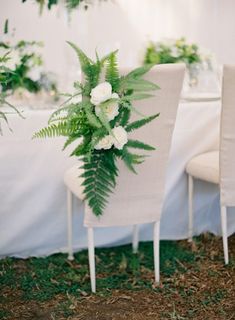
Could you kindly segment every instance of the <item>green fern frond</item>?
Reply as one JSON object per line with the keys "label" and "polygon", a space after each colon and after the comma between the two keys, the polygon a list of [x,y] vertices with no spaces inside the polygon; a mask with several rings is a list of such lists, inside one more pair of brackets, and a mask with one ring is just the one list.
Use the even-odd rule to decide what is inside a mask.
{"label": "green fern frond", "polygon": [[146,73],[150,71],[150,69],[155,65],[153,64],[147,64],[149,65],[145,65],[141,67],[139,67],[135,69],[126,75],[126,78],[137,78],[141,77],[146,74]]}
{"label": "green fern frond", "polygon": [[87,57],[85,53],[73,43],[68,41],[67,43],[75,50],[79,59],[80,65],[85,77],[86,83],[85,83],[83,91],[84,95],[88,96],[90,93],[91,89],[95,87],[98,84],[101,70],[101,66],[100,61],[97,61],[97,63],[93,62],[89,57]]}
{"label": "green fern frond", "polygon": [[114,92],[118,92],[119,88],[120,81],[119,80],[119,75],[117,61],[116,52],[112,52],[107,58],[107,64],[106,71],[105,80],[110,83]]}
{"label": "green fern frond", "polygon": [[145,150],[150,151],[154,150],[156,149],[152,146],[148,144],[146,144],[142,142],[137,140],[133,140],[129,139],[126,145],[126,147],[128,147],[132,148]]}
{"label": "green fern frond", "polygon": [[112,132],[110,124],[108,119],[105,113],[102,108],[101,106],[100,111],[97,116],[98,116],[99,119],[102,124],[106,129],[109,133],[110,134],[112,135]]}
{"label": "green fern frond", "polygon": [[130,153],[126,146],[122,149],[123,150],[118,151],[118,154],[124,162],[129,170],[130,170],[134,173],[137,174],[137,173],[134,166],[137,164],[140,164],[145,161],[144,160],[146,156],[145,155],[141,155]]}
{"label": "green fern frond", "polygon": [[68,136],[70,132],[69,128],[68,130],[67,122],[60,122],[57,124],[52,124],[47,127],[42,129],[34,134],[32,138],[32,139],[39,138],[43,138],[61,136]]}
{"label": "green fern frond", "polygon": [[152,121],[160,115],[160,113],[147,117],[144,118],[131,123],[126,126],[125,129],[127,132],[131,132],[132,131],[140,128],[148,123]]}
{"label": "green fern frond", "polygon": [[64,144],[62,151],[63,150],[64,150],[71,144],[76,140],[79,138],[76,136],[72,136],[68,137],[68,138]]}
{"label": "green fern frond", "polygon": [[74,49],[77,54],[77,56],[78,56],[82,71],[85,73],[86,73],[86,69],[87,65],[90,65],[94,63],[82,50],[73,43],[69,41],[66,42]]}
{"label": "green fern frond", "polygon": [[102,128],[99,129],[94,132],[92,136],[91,143],[91,149],[94,149],[95,146],[107,133],[106,129],[102,127]]}
{"label": "green fern frond", "polygon": [[100,60],[101,66],[102,66],[109,60],[111,55],[117,55],[118,51],[118,50],[118,49],[111,52],[105,56]]}
{"label": "green fern frond", "polygon": [[97,117],[92,111],[92,106],[88,101],[85,105],[85,111],[87,119],[91,126],[95,128],[101,128],[101,123]]}
{"label": "green fern frond", "polygon": [[91,208],[93,212],[96,216],[100,216],[103,212],[107,204],[110,193],[112,193],[115,186],[115,181],[117,174],[117,169],[116,165],[115,156],[110,149],[110,151],[100,151],[94,152],[91,156],[90,162],[87,158],[88,157],[84,157],[84,163],[83,167],[86,171],[81,175],[84,179],[83,186],[85,187],[84,192],[85,198]]}
{"label": "green fern frond", "polygon": [[52,113],[48,121],[49,125],[50,124],[53,122],[57,121],[62,117],[61,114],[67,113],[67,114],[72,111],[75,106],[77,107],[77,105],[70,104],[70,105],[65,106],[58,109]]}
{"label": "green fern frond", "polygon": [[135,93],[128,95],[124,96],[123,100],[126,101],[124,100],[128,101],[143,100],[149,98],[154,97],[154,95],[145,93]]}
{"label": "green fern frond", "polygon": [[153,91],[160,88],[156,85],[156,84],[147,80],[135,78],[134,79],[124,78],[121,82],[121,89],[124,90],[130,90],[139,92],[148,91]]}
{"label": "green fern frond", "polygon": [[125,126],[126,126],[130,118],[131,114],[131,110],[129,109],[124,109],[122,113],[122,117],[119,123],[120,125],[124,127]]}
{"label": "green fern frond", "polygon": [[89,145],[85,142],[87,141],[84,141],[78,145],[73,151],[70,156],[75,156],[80,157],[86,155],[89,151]]}

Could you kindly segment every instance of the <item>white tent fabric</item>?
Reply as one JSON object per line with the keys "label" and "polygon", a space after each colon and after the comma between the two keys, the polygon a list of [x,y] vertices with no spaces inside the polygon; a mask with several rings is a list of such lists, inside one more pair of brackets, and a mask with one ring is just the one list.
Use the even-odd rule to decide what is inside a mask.
{"label": "white tent fabric", "polygon": [[[26,119],[24,120],[12,115],[9,122],[14,130],[13,134],[4,129],[4,136],[0,138],[0,197],[1,201],[0,210],[0,257],[11,256],[23,257],[48,255],[57,252],[66,251],[66,192],[63,180],[64,171],[76,163],[76,159],[68,158],[69,152],[61,152],[63,139],[59,138],[48,140],[31,140],[32,133],[46,125],[51,110],[26,110],[25,115]],[[168,167],[165,198],[161,224],[161,239],[180,239],[187,238],[188,213],[187,208],[187,180],[185,172],[185,166],[189,159],[200,153],[218,149],[219,145],[219,132],[220,102],[202,102],[192,103],[186,102],[179,106]],[[210,231],[216,234],[220,234],[219,191],[217,186],[197,181],[195,185],[195,234],[199,234],[205,231]],[[131,227],[122,228],[108,228],[95,230],[96,246],[108,246],[129,243],[131,239]],[[74,208],[74,237],[73,241],[75,249],[87,247],[86,231],[83,225],[83,205],[78,201]],[[140,230],[140,240],[148,240],[152,239],[152,227],[148,225],[143,225]],[[230,214],[232,210],[228,212],[228,234],[235,232],[235,214]]]}

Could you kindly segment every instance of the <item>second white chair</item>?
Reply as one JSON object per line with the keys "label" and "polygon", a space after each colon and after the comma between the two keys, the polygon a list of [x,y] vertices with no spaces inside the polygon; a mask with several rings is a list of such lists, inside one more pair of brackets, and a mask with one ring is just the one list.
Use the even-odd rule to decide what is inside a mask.
{"label": "second white chair", "polygon": [[192,241],[193,231],[193,194],[194,178],[220,185],[220,190],[221,216],[221,220],[223,243],[224,256],[225,264],[228,264],[229,260],[228,251],[227,218],[227,207],[231,207],[235,206],[235,172],[234,168],[235,160],[235,132],[234,128],[235,118],[235,66],[225,66],[224,69],[223,81],[222,100],[221,126],[220,137],[220,150],[201,154],[191,159],[186,166],[186,171],[188,174],[188,185],[189,207],[189,240]]}
{"label": "second white chair", "polygon": [[[121,161],[119,164],[119,175],[115,191],[109,199],[109,202],[102,216],[98,218],[94,215],[85,201],[85,215],[84,224],[88,229],[88,241],[89,261],[92,292],[96,292],[95,267],[94,240],[93,227],[108,227],[129,225],[133,225],[133,250],[136,252],[138,248],[138,232],[137,225],[145,223],[153,223],[154,254],[155,276],[155,281],[159,282],[160,277],[159,264],[159,251],[160,221],[164,195],[164,190],[166,171],[171,141],[184,74],[185,65],[177,64],[174,65],[160,65],[153,68],[145,78],[159,85],[161,90],[157,90],[154,97],[143,102],[138,103],[137,107],[139,111],[147,116],[160,112],[160,117],[133,133],[130,138],[138,139],[156,147],[156,150],[152,152],[145,162],[137,167],[138,174],[136,175],[129,171]],[[79,174],[79,170],[76,166],[65,172],[64,181],[68,189],[68,230],[69,258],[73,258],[72,247],[72,222],[71,193],[75,194],[79,199],[83,200],[81,181]]]}

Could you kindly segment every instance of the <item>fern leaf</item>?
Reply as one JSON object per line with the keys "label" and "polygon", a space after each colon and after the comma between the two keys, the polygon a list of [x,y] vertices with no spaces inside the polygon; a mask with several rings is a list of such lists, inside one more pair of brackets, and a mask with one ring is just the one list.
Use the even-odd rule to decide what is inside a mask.
{"label": "fern leaf", "polygon": [[97,130],[93,133],[91,141],[91,149],[94,149],[95,145],[106,135],[106,130],[105,128],[101,128]]}
{"label": "fern leaf", "polygon": [[124,127],[125,126],[126,126],[130,118],[131,114],[131,113],[130,109],[124,109],[122,113],[122,117],[119,123],[120,125]]}
{"label": "fern leaf", "polygon": [[120,156],[126,165],[128,169],[132,171],[133,173],[137,174],[137,173],[134,166],[135,164],[139,164],[143,162],[143,160],[144,156],[134,154],[129,152],[127,148],[125,147],[119,152]]}
{"label": "fern leaf", "polygon": [[100,62],[102,66],[109,60],[111,55],[115,55],[116,56],[118,52],[118,49],[113,51],[112,52],[105,56],[100,60]]}
{"label": "fern leaf", "polygon": [[138,149],[146,150],[150,151],[155,150],[155,148],[148,144],[146,144],[142,142],[137,140],[133,140],[129,139],[126,145],[128,147]]}
{"label": "fern leaf", "polygon": [[98,117],[100,121],[109,133],[109,134],[113,135],[112,132],[111,127],[109,123],[109,121],[107,117],[102,108],[101,106],[100,111],[97,116],[98,116]]}
{"label": "fern leaf", "polygon": [[32,138],[32,139],[39,138],[43,138],[61,136],[65,136],[69,135],[69,130],[66,122],[60,122],[57,124],[52,124],[47,127],[42,129],[34,134]]}
{"label": "fern leaf", "polygon": [[122,90],[126,90],[141,91],[153,91],[160,88],[159,87],[154,83],[147,80],[141,79],[131,79],[125,78],[122,82],[121,86]]}
{"label": "fern leaf", "polygon": [[79,157],[85,155],[86,155],[87,151],[88,151],[87,148],[87,144],[83,142],[77,146],[70,155],[71,156],[75,156]]}
{"label": "fern leaf", "polygon": [[88,121],[92,127],[97,128],[101,128],[101,124],[99,120],[96,116],[92,111],[92,107],[90,103],[86,103],[85,110],[86,116]]}
{"label": "fern leaf", "polygon": [[89,162],[86,156],[84,159],[84,163],[83,167],[85,171],[81,176],[82,176],[84,180],[83,184],[85,187],[84,192],[85,198],[91,208],[93,212],[96,216],[100,216],[103,212],[107,204],[110,193],[112,193],[115,185],[115,179],[117,175],[117,169],[116,165],[115,156],[111,150],[106,152],[102,151],[97,151],[92,154]]}
{"label": "fern leaf", "polygon": [[140,77],[144,75],[148,72],[150,71],[150,69],[155,65],[153,64],[147,64],[149,65],[145,65],[141,67],[139,67],[135,69],[126,75],[126,78],[135,78]]}
{"label": "fern leaf", "polygon": [[149,98],[154,97],[154,95],[145,93],[134,93],[130,95],[126,95],[123,99],[124,100],[130,101],[139,100],[143,100]]}
{"label": "fern leaf", "polygon": [[105,80],[110,83],[114,92],[118,92],[119,88],[119,82],[120,84],[119,78],[119,74],[118,70],[117,61],[116,52],[112,52],[107,58],[107,66],[106,71]]}
{"label": "fern leaf", "polygon": [[78,56],[82,71],[85,73],[86,73],[86,69],[87,65],[93,64],[94,62],[88,57],[86,55],[82,50],[73,43],[69,41],[66,42],[74,49],[77,54],[77,56]]}
{"label": "fern leaf", "polygon": [[152,121],[160,115],[159,113],[148,117],[146,117],[144,118],[131,123],[126,126],[125,128],[127,132],[130,132],[139,128],[140,128],[148,123]]}
{"label": "fern leaf", "polygon": [[76,136],[70,136],[66,141],[64,145],[62,150],[64,150],[72,143],[79,138]]}

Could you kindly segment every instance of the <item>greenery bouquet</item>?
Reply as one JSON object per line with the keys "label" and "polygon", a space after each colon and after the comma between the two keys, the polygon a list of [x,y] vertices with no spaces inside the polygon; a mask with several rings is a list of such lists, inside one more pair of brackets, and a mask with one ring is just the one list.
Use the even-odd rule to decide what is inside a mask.
{"label": "greenery bouquet", "polygon": [[[7,99],[9,93],[8,93],[3,89],[8,86],[11,81],[11,80],[14,75],[14,71],[7,66],[8,65],[8,61],[11,59],[10,52],[6,52],[4,55],[0,56],[0,109],[0,135],[2,135],[2,130],[1,121],[4,121],[8,126],[8,120],[7,116],[9,112],[17,113],[18,114],[23,118],[21,114]],[[8,111],[4,110],[3,109],[4,105],[8,107]]]}
{"label": "greenery bouquet", "polygon": [[[64,149],[73,142],[77,142],[77,146],[70,155],[78,157],[82,160],[84,173],[82,174],[85,198],[95,215],[101,215],[107,203],[109,194],[114,191],[118,174],[117,159],[122,159],[130,170],[136,173],[135,166],[143,162],[145,157],[144,155],[137,153],[133,153],[131,149],[154,150],[154,147],[140,141],[130,139],[128,134],[132,131],[140,128],[156,118],[158,114],[147,117],[142,116],[139,120],[131,122],[130,117],[133,112],[139,113],[132,105],[132,101],[148,98],[152,96],[149,92],[156,90],[159,86],[142,78],[150,70],[151,65],[144,66],[136,69],[126,75],[119,75],[117,63],[117,51],[111,53],[101,59],[96,54],[96,61],[93,61],[85,55],[83,51],[73,44],[69,43],[75,50],[79,58],[84,80],[83,83],[74,82],[75,93],[71,95],[67,94],[68,98],[64,104],[52,114],[49,120],[49,126],[34,134],[34,138],[41,138],[57,136],[63,136],[67,137],[64,147]],[[102,76],[106,79],[101,80]]]}
{"label": "greenery bouquet", "polygon": [[188,44],[184,37],[176,40],[170,40],[162,41],[154,43],[150,43],[146,50],[144,61],[144,63],[152,63],[156,64],[173,63],[184,62],[188,66],[195,63],[201,63],[203,59],[201,54],[200,54],[198,46],[195,44]]}

